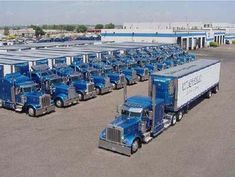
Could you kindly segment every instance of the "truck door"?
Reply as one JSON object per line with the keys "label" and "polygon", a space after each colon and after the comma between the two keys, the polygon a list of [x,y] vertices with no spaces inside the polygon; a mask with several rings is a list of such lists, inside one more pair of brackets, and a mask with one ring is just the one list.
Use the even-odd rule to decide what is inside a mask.
{"label": "truck door", "polygon": [[155,107],[155,113],[153,115],[152,125],[151,132],[155,135],[162,131],[164,127],[163,121],[164,113],[164,103],[162,99],[159,99],[156,104]]}

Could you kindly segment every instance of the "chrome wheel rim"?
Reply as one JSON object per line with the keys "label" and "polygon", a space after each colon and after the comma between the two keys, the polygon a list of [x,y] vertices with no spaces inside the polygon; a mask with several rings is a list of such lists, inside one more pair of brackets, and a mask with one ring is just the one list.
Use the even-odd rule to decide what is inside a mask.
{"label": "chrome wheel rim", "polygon": [[34,116],[34,109],[33,108],[29,108],[28,110],[28,114],[31,116]]}
{"label": "chrome wheel rim", "polygon": [[139,141],[135,140],[132,145],[132,151],[135,152],[137,151],[139,144],[138,146],[138,142]]}

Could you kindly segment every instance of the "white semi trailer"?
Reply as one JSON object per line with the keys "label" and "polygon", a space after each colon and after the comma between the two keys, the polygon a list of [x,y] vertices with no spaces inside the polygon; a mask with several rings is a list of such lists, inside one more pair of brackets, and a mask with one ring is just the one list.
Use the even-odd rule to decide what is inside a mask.
{"label": "white semi trailer", "polygon": [[121,107],[120,115],[101,132],[99,138],[99,147],[124,154],[130,155],[138,150],[142,145],[142,143],[146,143],[166,129],[168,127],[175,124],[182,119],[184,113],[188,112],[189,109],[193,102],[196,102],[205,95],[209,99],[213,93],[217,93],[219,89],[220,68],[221,64],[219,60],[201,59],[158,72],[152,74],[149,83],[149,96],[134,96],[126,99],[126,94],[124,94],[125,101]]}

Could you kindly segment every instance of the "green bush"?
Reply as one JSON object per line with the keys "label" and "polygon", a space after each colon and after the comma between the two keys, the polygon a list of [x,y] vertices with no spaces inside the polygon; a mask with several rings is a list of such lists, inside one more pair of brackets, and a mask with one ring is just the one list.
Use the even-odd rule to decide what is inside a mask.
{"label": "green bush", "polygon": [[235,40],[234,41],[233,39],[232,44],[235,44]]}
{"label": "green bush", "polygon": [[210,47],[218,47],[220,45],[216,42],[210,42]]}

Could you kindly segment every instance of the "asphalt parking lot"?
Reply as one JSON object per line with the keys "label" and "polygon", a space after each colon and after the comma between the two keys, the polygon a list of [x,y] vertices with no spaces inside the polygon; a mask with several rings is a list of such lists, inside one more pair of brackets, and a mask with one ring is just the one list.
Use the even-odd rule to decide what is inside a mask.
{"label": "asphalt parking lot", "polygon": [[[143,146],[135,155],[128,157],[97,148],[98,138],[99,133],[113,118],[115,114],[117,105],[122,103],[122,90],[114,91],[110,94],[100,96],[95,99],[87,101],[66,109],[57,109],[56,112],[39,118],[30,118],[24,113],[20,114],[4,109],[0,109],[0,177],[91,177],[96,176],[100,177],[121,176],[150,177],[154,176],[163,177],[235,177],[235,68],[235,45],[230,45],[217,48],[209,48],[195,51],[199,58],[218,58],[222,60],[220,92],[209,99],[205,99],[185,116],[182,121],[169,129],[153,140],[148,144]],[[148,82],[143,82],[128,88],[128,95],[142,94],[147,95]]]}

